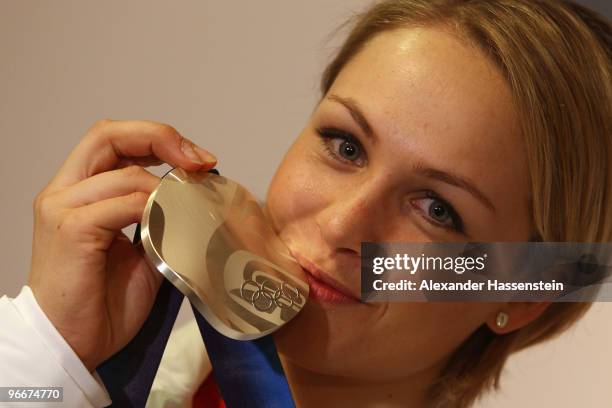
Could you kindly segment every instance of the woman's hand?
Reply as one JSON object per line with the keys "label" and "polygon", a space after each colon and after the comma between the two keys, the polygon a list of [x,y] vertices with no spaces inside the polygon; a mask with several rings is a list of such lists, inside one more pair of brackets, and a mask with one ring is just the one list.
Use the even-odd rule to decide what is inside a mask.
{"label": "woman's hand", "polygon": [[37,196],[34,203],[34,228],[31,269],[28,283],[38,303],[49,319],[86,365],[90,371],[127,344],[140,328],[150,311],[163,277],[148,267],[141,246],[135,247],[120,229],[140,221],[149,196],[161,180],[141,167],[165,163],[191,171],[212,168],[217,160],[212,155],[181,136],[176,130],[167,125],[145,121],[117,121],[105,120],[95,123],[68,157],[55,177]]}

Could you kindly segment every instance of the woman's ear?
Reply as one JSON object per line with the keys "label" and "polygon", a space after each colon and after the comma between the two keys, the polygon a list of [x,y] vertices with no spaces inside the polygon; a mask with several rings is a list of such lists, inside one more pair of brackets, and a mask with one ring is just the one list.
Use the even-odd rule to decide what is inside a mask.
{"label": "woman's ear", "polygon": [[498,334],[504,334],[512,332],[525,326],[539,317],[547,308],[551,302],[510,302],[505,304],[494,313],[486,322],[487,326],[494,332]]}

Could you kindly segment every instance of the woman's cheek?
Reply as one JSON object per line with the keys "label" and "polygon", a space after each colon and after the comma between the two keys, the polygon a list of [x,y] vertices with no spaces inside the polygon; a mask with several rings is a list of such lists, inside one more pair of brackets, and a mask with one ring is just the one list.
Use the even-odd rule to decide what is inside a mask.
{"label": "woman's cheek", "polygon": [[267,202],[271,216],[275,219],[277,226],[281,226],[291,222],[305,219],[315,215],[318,211],[325,206],[326,197],[324,185],[321,179],[325,177],[319,164],[313,163],[313,159],[304,154],[300,154],[299,149],[292,149],[287,155],[279,167],[271,183],[268,191]]}

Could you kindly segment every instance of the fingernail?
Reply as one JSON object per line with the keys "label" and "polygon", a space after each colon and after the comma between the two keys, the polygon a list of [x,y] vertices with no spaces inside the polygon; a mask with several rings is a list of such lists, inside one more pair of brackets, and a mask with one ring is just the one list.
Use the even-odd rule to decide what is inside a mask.
{"label": "fingernail", "polygon": [[192,162],[199,164],[204,164],[204,163],[200,157],[196,152],[194,149],[194,144],[190,141],[186,139],[183,139],[181,143],[181,149],[185,156],[189,158]]}
{"label": "fingernail", "polygon": [[194,145],[195,150],[204,162],[208,164],[213,164],[217,162],[217,158],[212,154],[196,145]]}

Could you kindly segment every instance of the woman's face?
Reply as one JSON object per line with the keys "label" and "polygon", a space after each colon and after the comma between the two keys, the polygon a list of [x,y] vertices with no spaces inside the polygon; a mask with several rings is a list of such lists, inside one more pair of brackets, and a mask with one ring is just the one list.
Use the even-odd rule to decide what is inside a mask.
{"label": "woman's face", "polygon": [[356,300],[360,294],[360,242],[365,241],[499,241],[525,240],[530,236],[528,178],[526,157],[509,88],[497,68],[479,51],[441,29],[431,28],[397,29],[377,35],[344,67],[281,163],[268,190],[266,211],[274,228],[299,262],[319,278],[310,277],[312,298],[300,315],[278,333],[276,339],[280,354],[302,368],[326,374],[381,381],[399,379],[440,365],[455,348],[497,311],[500,305],[484,303],[362,303]]}

